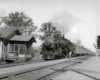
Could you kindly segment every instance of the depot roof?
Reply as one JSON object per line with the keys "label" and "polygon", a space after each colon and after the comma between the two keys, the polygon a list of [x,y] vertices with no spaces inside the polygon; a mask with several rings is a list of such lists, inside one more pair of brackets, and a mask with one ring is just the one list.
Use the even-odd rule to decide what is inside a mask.
{"label": "depot roof", "polygon": [[16,31],[20,36],[21,34],[18,29],[18,28],[13,27],[7,28],[8,27],[4,28],[0,28],[0,38],[6,38],[12,34]]}
{"label": "depot roof", "polygon": [[36,42],[35,38],[33,36],[27,35],[16,35],[9,40],[11,41],[25,41],[26,42],[32,39],[33,42]]}

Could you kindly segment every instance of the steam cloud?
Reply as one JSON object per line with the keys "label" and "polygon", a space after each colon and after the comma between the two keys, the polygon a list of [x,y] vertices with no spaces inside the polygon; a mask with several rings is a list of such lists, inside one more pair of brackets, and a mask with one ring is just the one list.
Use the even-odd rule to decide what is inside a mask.
{"label": "steam cloud", "polygon": [[68,33],[68,31],[70,31],[73,27],[74,25],[80,21],[80,19],[75,17],[70,13],[66,12],[59,12],[55,13],[53,17],[50,21],[54,23],[52,24],[57,27],[58,30],[62,30],[60,31],[62,32],[64,26],[64,34]]}

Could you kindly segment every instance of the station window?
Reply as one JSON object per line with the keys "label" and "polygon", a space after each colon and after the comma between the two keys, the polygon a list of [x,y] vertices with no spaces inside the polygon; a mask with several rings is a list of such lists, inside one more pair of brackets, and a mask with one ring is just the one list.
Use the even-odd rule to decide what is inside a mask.
{"label": "station window", "polygon": [[20,47],[20,54],[25,54],[26,48],[24,47],[26,46],[21,44]]}
{"label": "station window", "polygon": [[9,52],[14,52],[14,44],[9,44]]}

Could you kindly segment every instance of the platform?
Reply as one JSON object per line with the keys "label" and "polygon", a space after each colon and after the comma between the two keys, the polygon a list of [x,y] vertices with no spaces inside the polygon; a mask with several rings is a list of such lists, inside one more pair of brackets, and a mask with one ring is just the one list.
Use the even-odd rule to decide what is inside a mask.
{"label": "platform", "polygon": [[[0,78],[7,77],[7,76],[11,76],[22,73],[33,70],[43,67],[51,65],[56,64],[67,61],[69,61],[71,60],[67,58],[64,59],[54,60],[38,63],[35,63],[22,65],[10,67],[2,68],[0,68]],[[72,60],[76,59],[77,58],[81,58],[79,57],[75,57],[71,59]],[[86,56],[81,56],[84,57]]]}
{"label": "platform", "polygon": [[26,72],[29,71],[40,68],[41,67],[47,66],[60,63],[66,61],[70,60],[68,58],[64,58],[66,59],[54,60],[48,61],[39,63],[35,63],[22,65],[18,66],[8,67],[4,68],[0,68],[0,78],[3,78],[4,77],[13,75]]}
{"label": "platform", "polygon": [[67,71],[61,75],[53,79],[54,80],[100,80],[100,57],[95,57],[95,56],[91,58],[86,61],[83,62],[83,63],[76,66],[71,67],[67,70],[69,71]]}

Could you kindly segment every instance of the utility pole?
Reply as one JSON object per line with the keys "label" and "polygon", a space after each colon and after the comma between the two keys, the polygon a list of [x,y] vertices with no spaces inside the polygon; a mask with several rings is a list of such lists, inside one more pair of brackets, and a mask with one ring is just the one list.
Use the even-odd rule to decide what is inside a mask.
{"label": "utility pole", "polygon": [[97,0],[97,9],[96,22],[96,45],[94,44],[93,44],[96,50],[96,61],[97,59],[99,54],[98,53],[98,43],[97,45],[98,38],[98,16],[99,18],[98,13],[99,12],[98,9],[99,11],[98,6],[98,2],[100,1]]}
{"label": "utility pole", "polygon": [[97,44],[98,34],[98,0],[97,1],[97,14],[96,18],[97,16],[96,21],[96,45],[94,45],[96,49],[96,56],[98,56],[98,48]]}

